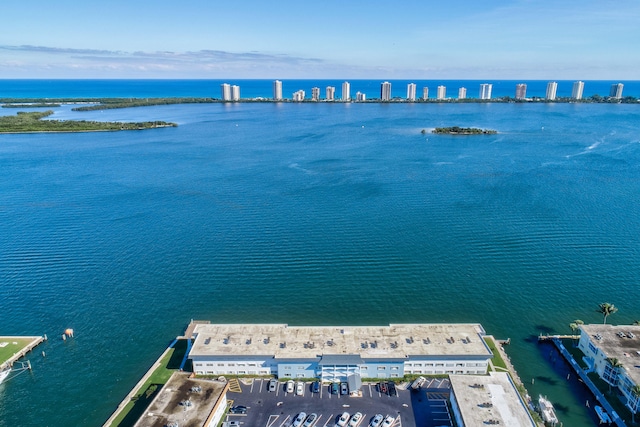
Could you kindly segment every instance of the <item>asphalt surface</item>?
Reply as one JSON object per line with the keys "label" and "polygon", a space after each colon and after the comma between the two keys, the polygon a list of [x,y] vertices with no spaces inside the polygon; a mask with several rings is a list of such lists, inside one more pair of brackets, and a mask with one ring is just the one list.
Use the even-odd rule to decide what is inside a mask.
{"label": "asphalt surface", "polygon": [[379,392],[375,384],[363,384],[360,396],[338,395],[330,394],[328,384],[323,384],[319,393],[311,393],[311,383],[305,383],[303,395],[287,393],[285,383],[279,383],[277,390],[273,392],[268,392],[268,380],[257,379],[246,383],[241,383],[242,393],[229,392],[227,397],[234,405],[245,405],[248,409],[247,414],[228,414],[227,421],[239,421],[241,427],[290,427],[298,413],[304,412],[308,415],[315,413],[319,416],[312,427],[333,427],[342,413],[347,412],[352,415],[359,411],[364,415],[357,427],[367,427],[372,418],[377,414],[394,417],[393,427],[421,427],[452,426],[451,420],[446,403],[449,393],[449,380],[431,379],[418,391],[405,390],[401,387],[397,388],[397,396],[390,396]]}

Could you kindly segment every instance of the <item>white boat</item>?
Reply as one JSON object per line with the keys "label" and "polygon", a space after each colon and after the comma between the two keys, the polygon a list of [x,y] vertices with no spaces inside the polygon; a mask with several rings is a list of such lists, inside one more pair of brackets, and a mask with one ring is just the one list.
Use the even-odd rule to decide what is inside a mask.
{"label": "white boat", "polygon": [[549,425],[554,426],[558,424],[558,419],[555,412],[554,408],[550,401],[544,397],[540,395],[538,401],[538,406],[539,410],[544,422]]}
{"label": "white boat", "polygon": [[0,371],[0,384],[6,379],[11,371],[11,368],[9,367],[5,367],[7,368],[2,368]]}
{"label": "white boat", "polygon": [[595,406],[594,409],[600,421],[600,424],[610,424],[612,421],[610,417],[604,409],[600,406]]}

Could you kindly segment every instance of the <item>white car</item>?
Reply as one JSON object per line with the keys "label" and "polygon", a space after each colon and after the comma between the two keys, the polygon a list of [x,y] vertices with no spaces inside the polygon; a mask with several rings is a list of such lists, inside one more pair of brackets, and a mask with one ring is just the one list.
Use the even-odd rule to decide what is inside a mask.
{"label": "white car", "polygon": [[371,421],[369,425],[369,427],[380,427],[382,423],[384,418],[382,414],[376,414],[374,418]]}
{"label": "white car", "polygon": [[294,381],[292,380],[288,380],[286,384],[286,392],[289,393],[293,393],[294,391]]}
{"label": "white car", "polygon": [[396,419],[390,416],[387,416],[384,421],[382,425],[382,427],[391,427],[393,424],[395,420]]}
{"label": "white car", "polygon": [[297,382],[296,385],[295,394],[298,395],[303,395],[304,393],[304,383],[302,382]]}
{"label": "white car", "polygon": [[363,416],[364,415],[360,412],[356,412],[351,418],[348,425],[350,427],[357,427]]}
{"label": "white car", "polygon": [[298,427],[302,425],[302,424],[306,418],[306,413],[304,412],[300,412],[296,417],[293,422],[292,426],[294,427]]}
{"label": "white car", "polygon": [[350,415],[348,412],[344,412],[340,417],[337,423],[336,424],[337,427],[343,427],[347,426],[348,420],[349,422]]}

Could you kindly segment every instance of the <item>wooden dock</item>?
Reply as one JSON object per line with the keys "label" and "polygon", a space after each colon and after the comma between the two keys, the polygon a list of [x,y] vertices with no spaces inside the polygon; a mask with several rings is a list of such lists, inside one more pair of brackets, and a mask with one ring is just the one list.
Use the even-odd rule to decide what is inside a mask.
{"label": "wooden dock", "polygon": [[14,363],[21,358],[31,351],[46,339],[42,336],[0,336],[0,342],[4,341],[21,340],[30,339],[29,343],[21,349],[13,354],[9,359],[1,363],[0,362],[0,367],[7,366],[13,366]]}

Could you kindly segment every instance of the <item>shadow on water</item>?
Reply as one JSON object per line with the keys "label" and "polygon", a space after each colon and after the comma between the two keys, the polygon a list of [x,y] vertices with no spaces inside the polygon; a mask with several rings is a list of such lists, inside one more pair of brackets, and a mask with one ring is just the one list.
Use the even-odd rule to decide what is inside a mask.
{"label": "shadow on water", "polygon": [[537,324],[539,325],[535,325],[534,329],[539,332],[543,334],[555,334],[556,332],[554,328],[544,325],[543,325]]}

